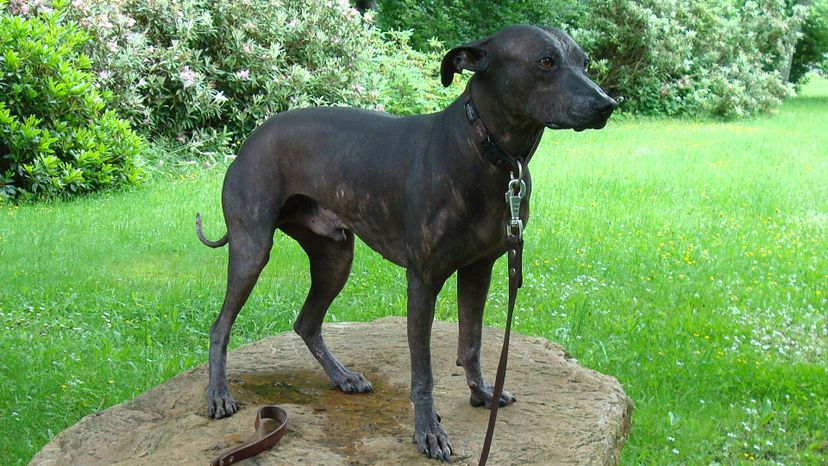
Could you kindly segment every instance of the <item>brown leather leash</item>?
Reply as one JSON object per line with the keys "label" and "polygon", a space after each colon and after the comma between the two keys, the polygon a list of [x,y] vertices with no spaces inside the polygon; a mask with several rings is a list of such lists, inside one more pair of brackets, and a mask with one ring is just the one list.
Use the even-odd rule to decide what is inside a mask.
{"label": "brown leather leash", "polygon": [[486,466],[493,438],[496,419],[505,380],[511,329],[515,304],[518,290],[522,285],[523,224],[519,217],[519,210],[520,204],[525,194],[526,187],[523,181],[522,165],[518,162],[518,178],[515,179],[513,173],[505,196],[511,212],[511,218],[507,224],[508,268],[509,289],[507,319],[504,332],[503,342],[494,385],[489,419],[485,438],[478,466]]}
{"label": "brown leather leash", "polygon": [[[287,423],[288,417],[286,411],[278,406],[268,405],[259,408],[254,423],[254,434],[248,441],[241,445],[231,449],[223,453],[213,460],[210,466],[227,466],[257,455],[269,449],[279,442],[284,435],[287,429]],[[274,430],[265,434],[264,424],[263,419],[271,419],[279,423],[278,427]]]}

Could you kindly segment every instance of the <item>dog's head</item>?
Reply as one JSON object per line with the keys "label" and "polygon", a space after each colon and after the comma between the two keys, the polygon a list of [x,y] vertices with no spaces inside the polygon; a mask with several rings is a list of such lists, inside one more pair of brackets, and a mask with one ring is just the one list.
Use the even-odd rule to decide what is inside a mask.
{"label": "dog's head", "polygon": [[497,95],[500,103],[512,114],[530,119],[549,128],[582,130],[588,128],[601,129],[618,104],[586,76],[586,70],[588,63],[586,54],[570,36],[558,29],[526,25],[518,25],[505,28],[492,36],[457,47],[449,51],[441,62],[441,79],[444,86],[450,85],[454,74],[466,69],[475,72],[474,81],[490,89],[487,95]]}

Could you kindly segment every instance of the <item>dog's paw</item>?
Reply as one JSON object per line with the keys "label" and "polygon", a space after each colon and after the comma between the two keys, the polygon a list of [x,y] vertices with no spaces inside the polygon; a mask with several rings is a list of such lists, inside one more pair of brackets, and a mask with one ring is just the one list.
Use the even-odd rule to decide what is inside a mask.
{"label": "dog's paw", "polygon": [[[491,409],[492,405],[493,392],[493,388],[490,384],[483,387],[474,387],[471,389],[470,404],[475,407],[480,407],[484,406],[487,408]],[[499,407],[503,407],[511,404],[516,401],[516,397],[510,393],[504,390],[501,394],[499,401]]]}
{"label": "dog's paw", "polygon": [[208,387],[207,393],[208,415],[213,418],[218,419],[231,416],[238,411],[238,406],[226,387],[222,389],[215,389],[211,387]]}
{"label": "dog's paw", "polygon": [[360,373],[348,371],[341,374],[341,375],[331,379],[331,385],[345,393],[364,393],[373,391],[373,385]]}
{"label": "dog's paw", "polygon": [[431,459],[437,459],[444,462],[448,462],[453,451],[447,434],[443,428],[437,423],[434,427],[427,429],[419,430],[414,434],[413,441],[417,446],[418,451]]}

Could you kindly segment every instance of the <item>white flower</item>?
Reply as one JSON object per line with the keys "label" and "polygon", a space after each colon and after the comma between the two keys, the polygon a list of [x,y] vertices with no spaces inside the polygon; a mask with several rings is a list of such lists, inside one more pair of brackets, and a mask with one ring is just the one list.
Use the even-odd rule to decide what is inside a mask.
{"label": "white flower", "polygon": [[214,96],[214,101],[217,103],[222,103],[227,101],[228,99],[224,95],[222,91],[218,91]]}
{"label": "white flower", "polygon": [[183,87],[187,88],[192,86],[195,84],[196,74],[190,70],[189,66],[184,66],[179,76],[179,77],[182,82]]}

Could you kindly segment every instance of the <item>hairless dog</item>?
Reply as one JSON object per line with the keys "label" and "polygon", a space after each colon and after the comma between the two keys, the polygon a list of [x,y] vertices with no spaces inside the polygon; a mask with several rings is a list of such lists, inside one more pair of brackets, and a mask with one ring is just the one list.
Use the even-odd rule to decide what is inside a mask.
{"label": "hairless dog", "polygon": [[[221,197],[227,232],[218,242],[205,239],[197,216],[197,230],[201,241],[213,248],[229,244],[228,282],[223,307],[210,332],[208,414],[219,419],[238,411],[226,381],[226,350],[232,326],[269,258],[277,228],[296,240],[309,256],[311,287],[294,327],[335,386],[346,392],[372,392],[372,384],[361,374],[347,369],[326,347],[321,330],[324,315],[350,275],[355,235],[389,261],[407,269],[407,329],[411,366],[410,396],[415,408],[414,443],[428,457],[448,461],[453,449],[434,409],[430,338],[436,298],[445,281],[456,271],[459,315],[458,365],[464,367],[472,406],[492,406],[492,390],[481,375],[480,360],[482,318],[494,261],[507,250],[505,228],[509,214],[502,197],[517,162],[522,164],[528,192],[532,182],[526,167],[545,129],[602,129],[617,104],[586,76],[587,55],[563,30],[527,25],[516,25],[448,51],[441,63],[442,84],[448,87],[455,74],[467,70],[474,72],[463,95],[445,109],[433,114],[404,117],[351,108],[312,108],[287,111],[270,118],[250,135],[226,173]],[[497,402],[503,407],[516,399],[506,391]],[[528,217],[528,202],[523,202],[519,214],[524,223]]]}

